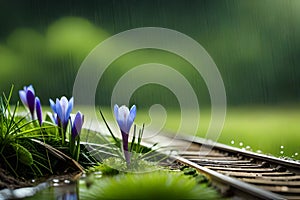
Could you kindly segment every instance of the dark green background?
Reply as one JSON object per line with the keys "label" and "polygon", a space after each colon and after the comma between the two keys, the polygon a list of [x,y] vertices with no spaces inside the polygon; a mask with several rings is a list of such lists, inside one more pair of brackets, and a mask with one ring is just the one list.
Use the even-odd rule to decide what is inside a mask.
{"label": "dark green background", "polygon": [[[212,57],[219,69],[224,81],[229,105],[270,104],[293,104],[299,102],[300,96],[300,0],[278,0],[220,1],[216,0],[202,1],[139,0],[124,1],[1,1],[0,6],[0,91],[8,91],[12,83],[18,91],[23,85],[33,84],[43,103],[48,105],[48,98],[54,98],[63,95],[71,96],[73,85],[78,68],[85,57],[98,43],[112,35],[132,28],[149,26],[170,28],[181,32],[191,37],[200,43]],[[151,50],[145,50],[138,52],[133,52],[118,59],[106,72],[98,87],[97,104],[110,105],[110,98],[113,86],[120,76],[135,65],[150,62],[156,62],[170,65],[184,75],[191,83],[203,105],[209,105],[209,98],[205,84],[199,75],[195,74],[194,68],[173,54]],[[132,98],[135,103],[145,106],[149,104],[160,102],[174,107],[178,104],[168,89],[155,85],[141,87]],[[14,92],[14,100],[17,100],[17,92]]]}

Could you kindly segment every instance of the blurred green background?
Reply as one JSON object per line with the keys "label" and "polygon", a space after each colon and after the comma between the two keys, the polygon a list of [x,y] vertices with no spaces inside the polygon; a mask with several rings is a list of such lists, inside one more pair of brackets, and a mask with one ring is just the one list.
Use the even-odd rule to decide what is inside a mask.
{"label": "blurred green background", "polygon": [[[296,157],[300,149],[300,128],[297,124],[300,119],[299,109],[300,92],[300,0],[262,0],[240,1],[233,0],[181,1],[168,0],[94,1],[0,1],[0,91],[9,91],[11,84],[15,85],[14,101],[18,100],[18,91],[24,85],[33,84],[43,104],[48,106],[48,99],[65,95],[70,97],[77,71],[82,61],[97,44],[114,34],[137,27],[163,27],[179,31],[191,37],[202,45],[214,60],[222,76],[226,90],[228,105],[228,115],[220,141],[226,143],[244,147],[247,142],[255,150],[260,149],[267,153]],[[202,78],[189,63],[172,53],[149,49],[132,52],[117,59],[107,70],[99,83],[96,98],[97,105],[109,106],[112,90],[117,80],[127,71],[139,64],[154,62],[169,65],[185,76],[195,90],[200,103],[200,108],[204,108],[203,122],[208,124],[210,115],[210,101],[208,91]],[[158,85],[147,85],[138,89],[131,99],[141,109],[146,109],[154,103],[159,103],[172,110],[180,105],[171,91]],[[198,134],[204,136],[206,124],[204,128],[200,127]],[[177,118],[166,127],[175,128]],[[280,153],[282,150],[284,145],[284,153]],[[175,109],[174,116],[178,114]]]}

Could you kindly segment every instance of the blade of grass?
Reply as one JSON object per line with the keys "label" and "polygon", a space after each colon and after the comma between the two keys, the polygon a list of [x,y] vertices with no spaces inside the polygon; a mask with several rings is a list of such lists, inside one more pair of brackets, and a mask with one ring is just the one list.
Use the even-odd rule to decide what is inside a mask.
{"label": "blade of grass", "polygon": [[134,125],[134,132],[133,136],[130,147],[130,151],[131,153],[133,148],[136,135],[136,125]]}
{"label": "blade of grass", "polygon": [[105,119],[105,118],[101,110],[101,108],[99,108],[100,114],[104,122],[112,137],[115,141],[117,144],[119,142],[114,135],[107,122]]}

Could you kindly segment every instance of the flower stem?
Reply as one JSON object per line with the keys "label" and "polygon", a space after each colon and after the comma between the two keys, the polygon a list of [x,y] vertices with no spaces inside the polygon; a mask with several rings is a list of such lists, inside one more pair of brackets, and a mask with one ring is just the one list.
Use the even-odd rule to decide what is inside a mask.
{"label": "flower stem", "polygon": [[127,165],[128,167],[130,164],[130,154],[128,150],[128,134],[127,134],[122,131],[121,130],[122,134],[122,141],[124,154]]}

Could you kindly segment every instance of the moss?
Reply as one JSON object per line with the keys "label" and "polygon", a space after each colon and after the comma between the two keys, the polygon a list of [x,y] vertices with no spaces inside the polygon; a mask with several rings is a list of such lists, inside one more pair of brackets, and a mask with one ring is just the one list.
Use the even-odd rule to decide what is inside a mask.
{"label": "moss", "polygon": [[93,185],[89,188],[88,188],[83,185],[80,188],[80,199],[153,199],[219,199],[220,197],[216,191],[210,187],[199,185],[197,179],[190,176],[185,175],[181,172],[167,171],[158,171],[150,173],[134,174],[130,173],[126,174],[121,174],[111,177],[104,177],[95,181]]}

